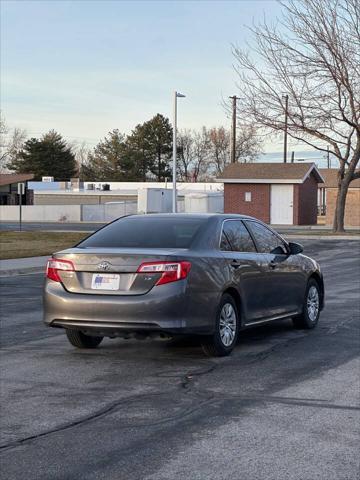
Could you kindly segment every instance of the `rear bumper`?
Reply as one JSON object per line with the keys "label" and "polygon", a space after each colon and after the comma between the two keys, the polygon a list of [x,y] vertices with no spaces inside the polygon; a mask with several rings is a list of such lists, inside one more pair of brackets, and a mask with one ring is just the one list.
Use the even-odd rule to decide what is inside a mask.
{"label": "rear bumper", "polygon": [[201,314],[196,305],[191,306],[191,300],[186,293],[186,280],[155,287],[145,295],[122,295],[76,294],[67,292],[61,284],[47,279],[44,288],[44,321],[48,326],[75,329],[110,336],[126,332],[165,332],[171,334],[198,333],[210,333],[213,327],[212,316]]}

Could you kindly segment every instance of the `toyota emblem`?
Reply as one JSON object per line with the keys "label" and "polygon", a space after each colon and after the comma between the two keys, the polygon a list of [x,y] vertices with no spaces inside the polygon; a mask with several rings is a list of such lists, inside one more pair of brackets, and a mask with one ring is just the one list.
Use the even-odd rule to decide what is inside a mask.
{"label": "toyota emblem", "polygon": [[105,270],[109,270],[111,268],[111,264],[109,262],[105,261],[101,262],[98,266],[98,269]]}

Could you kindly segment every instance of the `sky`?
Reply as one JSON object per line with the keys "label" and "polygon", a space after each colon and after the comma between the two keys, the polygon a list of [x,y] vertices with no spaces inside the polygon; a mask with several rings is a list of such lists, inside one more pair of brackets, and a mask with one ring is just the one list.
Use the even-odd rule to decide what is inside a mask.
{"label": "sky", "polygon": [[[1,110],[8,126],[24,128],[30,136],[39,136],[51,129],[57,130],[69,140],[93,146],[113,128],[129,134],[136,124],[144,122],[159,112],[172,119],[173,90],[183,92],[187,97],[178,101],[178,128],[201,128],[204,124],[208,127],[230,124],[223,106],[223,99],[238,93],[231,49],[231,44],[242,45],[251,38],[247,27],[265,17],[271,21],[281,14],[281,7],[273,0],[199,1],[104,1],[72,0],[52,1],[2,0],[1,5]],[[280,142],[266,145],[268,151],[280,151],[282,147]]]}

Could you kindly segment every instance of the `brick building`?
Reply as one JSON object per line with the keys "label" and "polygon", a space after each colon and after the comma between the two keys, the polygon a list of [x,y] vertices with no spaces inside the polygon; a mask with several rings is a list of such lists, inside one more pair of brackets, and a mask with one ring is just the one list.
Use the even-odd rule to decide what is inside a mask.
{"label": "brick building", "polygon": [[[322,213],[325,215],[325,221],[326,225],[332,225],[333,223],[338,189],[337,182],[337,177],[338,169],[320,169],[321,176],[324,178],[324,183],[319,183],[319,201]],[[345,214],[345,227],[360,227],[360,179],[356,179],[350,183],[346,199]]]}
{"label": "brick building", "polygon": [[280,163],[249,163],[245,164],[238,163],[227,166],[218,181],[224,182],[224,213],[239,213],[256,217],[267,223],[295,225],[309,225],[317,223],[317,198],[318,184],[324,180],[314,163],[297,164],[293,163],[286,164]]}

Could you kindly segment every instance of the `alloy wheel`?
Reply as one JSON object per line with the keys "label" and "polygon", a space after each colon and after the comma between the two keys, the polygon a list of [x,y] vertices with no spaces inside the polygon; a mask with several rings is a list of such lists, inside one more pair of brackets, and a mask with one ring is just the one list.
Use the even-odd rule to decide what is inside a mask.
{"label": "alloy wheel", "polygon": [[317,318],[319,310],[319,295],[318,290],[315,286],[311,286],[308,292],[307,301],[307,311],[309,319],[313,322],[315,322]]}
{"label": "alloy wheel", "polygon": [[230,303],[225,303],[222,308],[220,315],[220,320],[219,324],[220,332],[220,337],[222,342],[224,346],[229,347],[233,342],[235,338],[236,334],[236,315],[235,311],[233,307]]}

